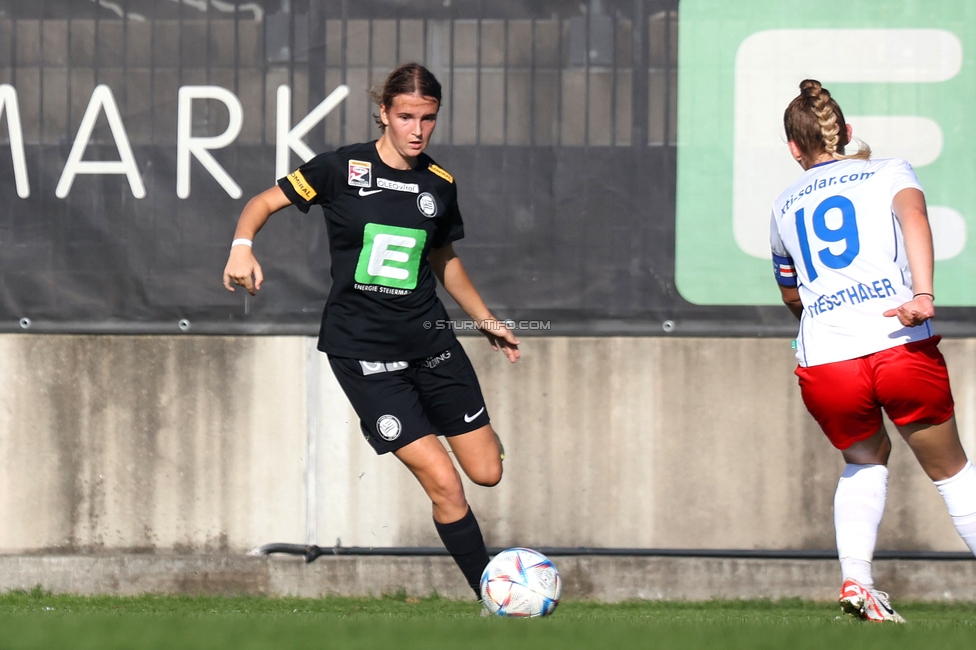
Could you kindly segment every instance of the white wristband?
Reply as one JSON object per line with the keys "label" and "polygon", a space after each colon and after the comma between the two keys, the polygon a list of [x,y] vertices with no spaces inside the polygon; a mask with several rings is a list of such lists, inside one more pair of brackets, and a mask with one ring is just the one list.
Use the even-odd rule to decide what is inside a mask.
{"label": "white wristband", "polygon": [[252,247],[253,243],[252,240],[245,238],[237,238],[232,241],[232,247],[236,246],[241,245],[249,247]]}

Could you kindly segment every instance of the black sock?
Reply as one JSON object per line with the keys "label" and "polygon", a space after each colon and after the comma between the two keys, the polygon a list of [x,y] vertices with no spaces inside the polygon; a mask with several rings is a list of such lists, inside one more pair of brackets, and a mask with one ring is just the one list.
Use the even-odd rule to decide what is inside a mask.
{"label": "black sock", "polygon": [[461,519],[455,522],[444,524],[435,521],[435,527],[443,543],[459,567],[478,598],[480,598],[480,579],[489,559],[480,528],[473,512],[469,507],[467,514]]}

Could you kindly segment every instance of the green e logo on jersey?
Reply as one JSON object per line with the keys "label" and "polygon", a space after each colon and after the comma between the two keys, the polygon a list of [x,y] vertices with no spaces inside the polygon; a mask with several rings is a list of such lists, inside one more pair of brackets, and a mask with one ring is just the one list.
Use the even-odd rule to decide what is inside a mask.
{"label": "green e logo on jersey", "polygon": [[423,230],[367,223],[364,230],[363,246],[358,262],[355,274],[355,281],[359,283],[377,285],[410,290],[416,288],[421,255],[425,245],[427,233]]}
{"label": "green e logo on jersey", "polygon": [[[873,158],[904,158],[913,166],[926,194],[935,248],[935,280],[940,305],[976,306],[976,237],[976,190],[971,176],[976,157],[971,146],[976,134],[971,108],[976,102],[976,17],[972,1],[863,0],[782,0],[774,4],[764,0],[682,0],[680,7],[675,280],[680,294],[691,303],[710,305],[778,305],[781,299],[772,278],[768,239],[771,204],[803,172],[788,153],[783,132],[783,112],[804,78],[819,79],[839,102],[854,133],[873,148]],[[817,240],[818,249],[834,245]]]}

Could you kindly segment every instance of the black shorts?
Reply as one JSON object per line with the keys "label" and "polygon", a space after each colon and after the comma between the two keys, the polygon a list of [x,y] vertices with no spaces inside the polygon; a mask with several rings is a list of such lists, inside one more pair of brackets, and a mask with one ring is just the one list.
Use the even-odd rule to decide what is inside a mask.
{"label": "black shorts", "polygon": [[476,374],[460,343],[456,342],[441,354],[423,359],[399,362],[370,362],[329,355],[329,361],[336,378],[359,417],[363,435],[379,455],[391,452],[427,435],[453,436],[469,432],[489,424],[489,418]]}

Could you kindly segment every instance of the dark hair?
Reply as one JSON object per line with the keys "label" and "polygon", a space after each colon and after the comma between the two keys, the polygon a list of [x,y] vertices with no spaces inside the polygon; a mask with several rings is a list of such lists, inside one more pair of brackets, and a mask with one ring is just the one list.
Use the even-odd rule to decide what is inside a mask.
{"label": "dark hair", "polygon": [[784,113],[784,124],[787,140],[795,143],[806,156],[813,157],[825,151],[835,159],[857,158],[866,159],[870,157],[870,148],[865,145],[853,154],[845,156],[845,147],[849,142],[846,123],[842,111],[827,89],[823,88],[819,81],[807,79],[799,83],[800,95],[793,99]]}
{"label": "dark hair", "polygon": [[[378,106],[391,107],[396,96],[402,94],[418,94],[423,97],[435,99],[440,107],[442,96],[441,86],[433,74],[425,67],[417,63],[407,63],[401,65],[392,71],[385,81],[381,90],[372,89],[369,93],[372,99]],[[374,118],[381,130],[386,128],[379,115],[375,113]]]}

